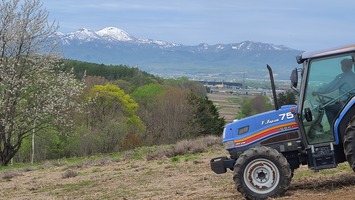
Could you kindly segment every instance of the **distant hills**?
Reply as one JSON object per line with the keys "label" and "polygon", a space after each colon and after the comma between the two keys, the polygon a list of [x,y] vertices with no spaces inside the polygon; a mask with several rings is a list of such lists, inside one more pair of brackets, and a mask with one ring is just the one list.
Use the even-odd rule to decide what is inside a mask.
{"label": "distant hills", "polygon": [[304,51],[289,48],[282,45],[277,45],[259,42],[247,41],[230,44],[221,44],[209,45],[204,43],[195,46],[191,46],[150,39],[138,39],[123,30],[113,27],[108,27],[98,31],[93,31],[84,28],[68,34],[58,33],[59,39],[65,58],[89,62],[108,64],[122,64],[136,67],[153,74],[165,77],[172,77],[185,76],[192,79],[207,80],[215,80],[236,81],[240,80],[242,76],[252,79],[260,79],[267,75],[266,64],[272,65],[277,79],[288,79],[292,69],[297,66],[295,57]]}

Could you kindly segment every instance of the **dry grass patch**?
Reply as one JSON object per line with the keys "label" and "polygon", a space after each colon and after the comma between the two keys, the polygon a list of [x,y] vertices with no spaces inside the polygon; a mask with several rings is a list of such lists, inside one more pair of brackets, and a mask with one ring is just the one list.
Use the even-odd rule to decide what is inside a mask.
{"label": "dry grass patch", "polygon": [[199,137],[195,139],[191,140],[184,140],[177,142],[174,146],[174,156],[188,154],[200,153],[207,152],[209,147],[216,145],[221,145],[221,138],[216,136],[206,136],[202,137]]}
{"label": "dry grass patch", "polygon": [[221,138],[216,136],[205,136],[203,137],[199,137],[195,139],[187,140],[182,140],[178,142],[174,145],[170,145],[160,146],[154,151],[146,155],[146,159],[148,160],[161,159],[184,155],[187,154],[193,154],[207,152],[209,148],[216,145],[220,146],[222,144],[221,142]]}
{"label": "dry grass patch", "polygon": [[79,175],[79,172],[71,170],[67,170],[62,173],[62,178],[68,178],[75,177]]}
{"label": "dry grass patch", "polygon": [[0,179],[6,180],[10,180],[15,177],[19,176],[23,176],[22,175],[19,171],[15,170],[10,170],[2,172],[0,176],[2,178]]}

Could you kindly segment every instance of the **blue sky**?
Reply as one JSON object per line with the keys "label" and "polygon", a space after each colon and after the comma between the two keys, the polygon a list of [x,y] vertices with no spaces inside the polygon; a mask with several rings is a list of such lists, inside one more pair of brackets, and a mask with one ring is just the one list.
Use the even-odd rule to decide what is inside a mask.
{"label": "blue sky", "polygon": [[202,43],[206,43],[211,45],[221,43],[236,43],[248,40],[260,42],[271,43],[301,50],[315,50],[355,43],[355,0],[339,0],[335,1],[325,0],[230,0],[113,0],[47,0],[43,2],[50,16],[50,21],[56,20],[60,26],[59,31],[65,33],[72,32],[84,27],[95,31],[110,26],[116,27],[124,30],[133,36],[142,39],[156,39],[188,45],[196,45]]}

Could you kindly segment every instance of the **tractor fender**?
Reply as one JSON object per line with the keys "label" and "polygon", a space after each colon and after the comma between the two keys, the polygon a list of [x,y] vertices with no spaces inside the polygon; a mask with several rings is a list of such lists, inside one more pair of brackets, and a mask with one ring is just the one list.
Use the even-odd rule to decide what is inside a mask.
{"label": "tractor fender", "polygon": [[338,116],[339,116],[335,122],[334,126],[334,130],[336,142],[336,144],[342,143],[345,133],[346,127],[347,129],[348,124],[353,116],[355,116],[355,97],[351,98],[353,99],[350,99],[339,114]]}

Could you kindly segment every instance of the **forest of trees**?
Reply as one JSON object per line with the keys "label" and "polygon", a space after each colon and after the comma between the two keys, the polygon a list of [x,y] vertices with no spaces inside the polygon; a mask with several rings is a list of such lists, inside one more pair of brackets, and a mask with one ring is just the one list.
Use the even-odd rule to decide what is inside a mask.
{"label": "forest of trees", "polygon": [[[139,146],[167,144],[175,143],[180,140],[194,138],[207,135],[221,135],[225,123],[224,118],[220,117],[217,109],[207,97],[205,88],[201,83],[190,81],[186,78],[172,79],[163,79],[131,67],[122,65],[112,66],[69,60],[65,60],[60,71],[68,72],[73,71],[78,81],[84,81],[85,87],[81,96],[77,99],[82,106],[82,112],[72,112],[75,126],[71,129],[65,129],[60,135],[56,129],[44,129],[35,134],[34,160],[39,161],[47,159],[54,159],[63,157],[82,156],[87,156],[100,153],[108,153],[131,149]],[[23,145],[13,161],[20,162],[27,162],[31,160],[32,152],[32,137],[23,139]]]}

